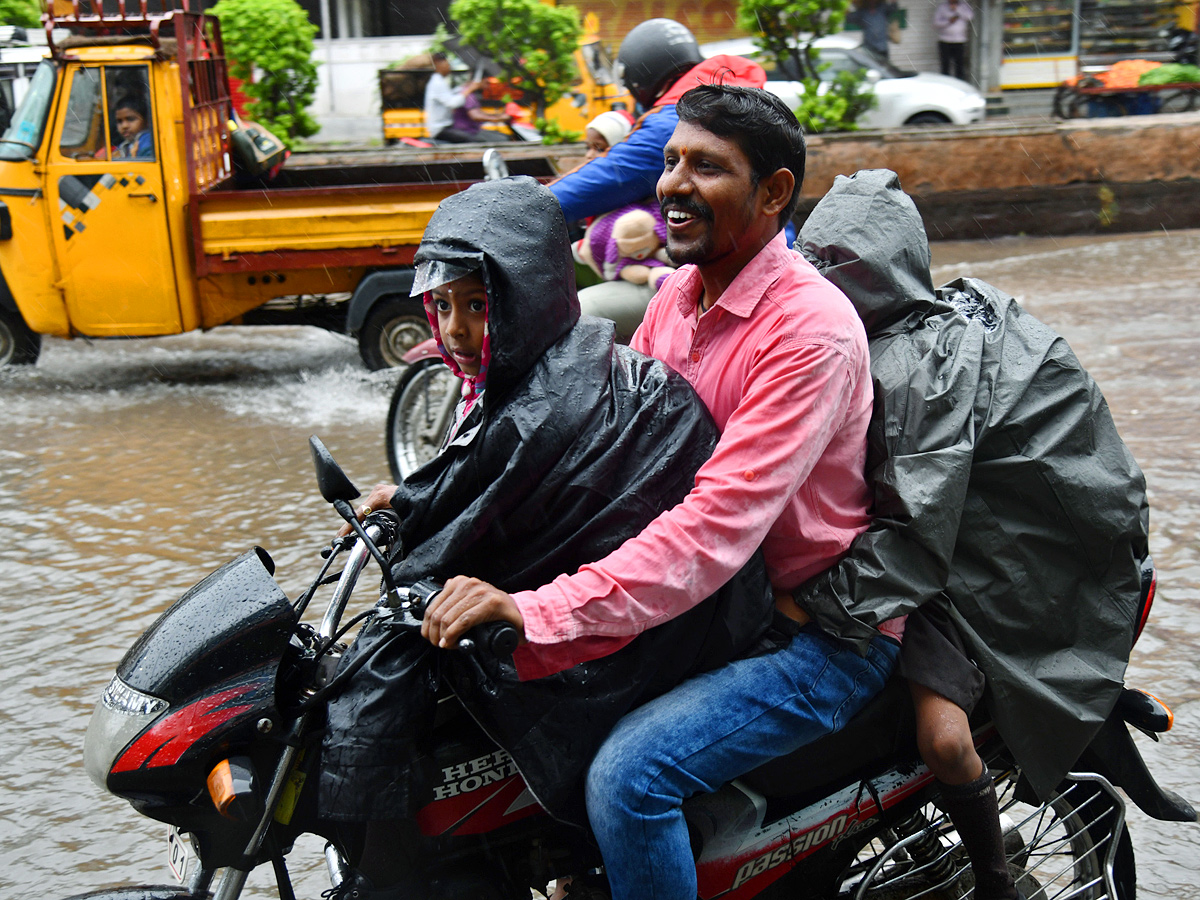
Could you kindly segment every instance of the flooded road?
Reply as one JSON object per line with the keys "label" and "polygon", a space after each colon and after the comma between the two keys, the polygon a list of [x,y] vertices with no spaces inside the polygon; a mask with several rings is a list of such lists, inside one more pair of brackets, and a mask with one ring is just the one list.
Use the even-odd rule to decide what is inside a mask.
{"label": "flooded road", "polygon": [[[0,677],[0,897],[56,897],[116,883],[169,883],[164,826],[135,815],[126,804],[94,788],[83,772],[80,747],[90,711],[123,652],[160,611],[206,573],[257,543],[273,554],[281,587],[295,597],[315,572],[320,541],[335,527],[333,514],[316,492],[306,440],[319,433],[360,489],[388,476],[382,433],[394,373],[366,373],[351,341],[311,329],[225,329],[206,334],[144,341],[94,343],[49,341],[37,368],[0,370],[0,629],[6,638]],[[1129,678],[1171,704],[1177,727],[1158,745],[1139,737],[1139,745],[1160,782],[1200,802],[1200,518],[1200,303],[1200,231],[1101,238],[1017,239],[935,246],[935,284],[967,273],[999,285],[1064,334],[1104,389],[1121,432],[1145,470],[1151,494],[1151,547],[1160,571],[1160,590],[1151,621],[1134,652]],[[1130,809],[1141,896],[1200,900],[1200,827],[1159,824]],[[315,839],[292,854],[300,895],[312,899],[324,887]],[[249,896],[271,897],[269,873],[256,872]]]}

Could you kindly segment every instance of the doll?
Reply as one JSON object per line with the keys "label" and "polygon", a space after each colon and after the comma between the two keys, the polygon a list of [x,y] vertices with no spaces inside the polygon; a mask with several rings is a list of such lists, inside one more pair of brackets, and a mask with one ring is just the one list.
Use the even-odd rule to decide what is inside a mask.
{"label": "doll", "polygon": [[654,201],[644,201],[623,207],[598,217],[589,225],[584,237],[572,246],[576,260],[589,266],[606,281],[624,280],[636,284],[648,284],[656,290],[666,277],[676,270],[670,266],[663,243],[665,239],[665,225]]}

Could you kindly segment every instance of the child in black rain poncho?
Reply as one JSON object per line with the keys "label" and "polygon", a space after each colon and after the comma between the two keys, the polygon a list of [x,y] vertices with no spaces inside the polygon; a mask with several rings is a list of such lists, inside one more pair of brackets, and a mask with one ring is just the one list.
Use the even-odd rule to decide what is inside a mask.
{"label": "child in black rain poncho", "polygon": [[[438,307],[463,299],[466,312],[484,312],[486,334],[474,342],[438,332],[447,363],[468,377],[454,431],[442,452],[398,487],[390,502],[402,520],[400,540],[392,565],[397,584],[469,574],[513,592],[538,586],[607,554],[689,493],[697,470],[716,444],[716,429],[689,384],[665,366],[615,343],[610,321],[580,317],[565,221],[553,194],[529,177],[482,183],[444,201],[430,222],[417,255],[418,283],[436,328]],[[436,650],[418,634],[382,623],[366,627],[342,662],[343,669],[364,654],[373,654],[330,707],[321,774],[321,816],[344,821],[377,821],[412,815],[433,789],[413,760],[424,759],[437,677],[444,675],[475,720],[510,754],[541,805],[563,820],[583,822],[580,778],[600,742],[623,713],[689,676],[747,652],[767,629],[773,605],[761,560],[757,556],[723,590],[688,613],[632,639],[615,637],[599,658],[556,675],[521,681],[513,661],[478,661],[457,652]],[[445,285],[481,285],[483,290],[460,298]]]}
{"label": "child in black rain poncho", "polygon": [[1117,699],[1136,630],[1143,566],[1147,558],[1148,510],[1143,474],[1119,435],[1099,388],[1060,336],[1023,310],[1016,300],[982,281],[965,277],[935,291],[931,281],[929,244],[919,212],[891,170],[867,170],[840,177],[804,223],[799,243],[815,267],[850,298],[867,328],[875,404],[868,434],[868,469],[874,489],[874,524],[854,541],[846,558],[796,592],[796,600],[827,630],[860,644],[874,636],[876,624],[909,613],[898,670],[914,686],[920,751],[941,783],[941,800],[971,857],[978,900],[1018,896],[1007,866],[990,773],[974,752],[967,714],[981,698],[1029,785],[1045,800],[1102,728]]}

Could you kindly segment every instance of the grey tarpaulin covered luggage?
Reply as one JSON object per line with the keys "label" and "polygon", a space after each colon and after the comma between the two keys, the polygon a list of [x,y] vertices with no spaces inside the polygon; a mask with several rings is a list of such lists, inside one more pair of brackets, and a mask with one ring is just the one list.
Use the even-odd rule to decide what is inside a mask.
{"label": "grey tarpaulin covered luggage", "polygon": [[800,231],[804,254],[853,301],[869,332],[875,407],[868,443],[876,520],[839,565],[806,585],[798,599],[827,630],[863,643],[875,634],[875,624],[928,603],[946,604],[972,656],[987,676],[986,704],[1009,747],[1040,795],[1055,786],[1099,728],[1118,696],[1136,626],[1142,561],[1147,554],[1148,512],[1143,474],[1118,434],[1101,392],[1060,336],[1025,312],[1014,299],[984,282],[964,277],[934,292],[927,237],[915,207],[890,170],[870,170],[839,178]]}

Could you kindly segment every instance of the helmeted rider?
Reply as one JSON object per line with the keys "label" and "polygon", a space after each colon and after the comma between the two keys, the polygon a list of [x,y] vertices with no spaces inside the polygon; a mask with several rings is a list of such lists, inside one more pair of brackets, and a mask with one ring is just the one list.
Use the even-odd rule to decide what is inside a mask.
{"label": "helmeted rider", "polygon": [[643,113],[629,136],[612,146],[605,156],[599,156],[568,172],[550,186],[568,222],[599,215],[653,195],[662,171],[662,151],[679,120],[673,106],[689,87],[716,82],[762,88],[768,77],[760,65],[741,56],[721,55],[705,60],[694,35],[685,26],[672,19],[648,19],[626,35],[617,54],[618,73]]}
{"label": "helmeted rider", "polygon": [[643,112],[628,137],[612,146],[605,155],[590,160],[549,185],[563,209],[567,222],[598,215],[653,195],[663,168],[663,149],[678,123],[674,103],[692,86],[711,83],[763,87],[767,76],[759,64],[740,56],[718,55],[705,61],[695,38],[686,26],[668,18],[654,18],[635,26],[622,41],[618,54],[618,67],[622,80]]}
{"label": "helmeted rider", "polygon": [[[690,87],[710,83],[764,87],[767,75],[759,65],[741,56],[719,55],[706,60],[689,28],[672,19],[654,18],[635,26],[622,41],[618,55],[618,72],[643,113],[628,136],[610,147],[606,154],[594,157],[549,186],[561,204],[568,222],[599,215],[655,195],[655,185],[663,170],[663,149],[678,123],[674,104]],[[618,335],[625,341],[636,329],[654,292],[653,285],[614,280],[588,287],[578,292],[583,313],[610,319],[617,324]]]}

